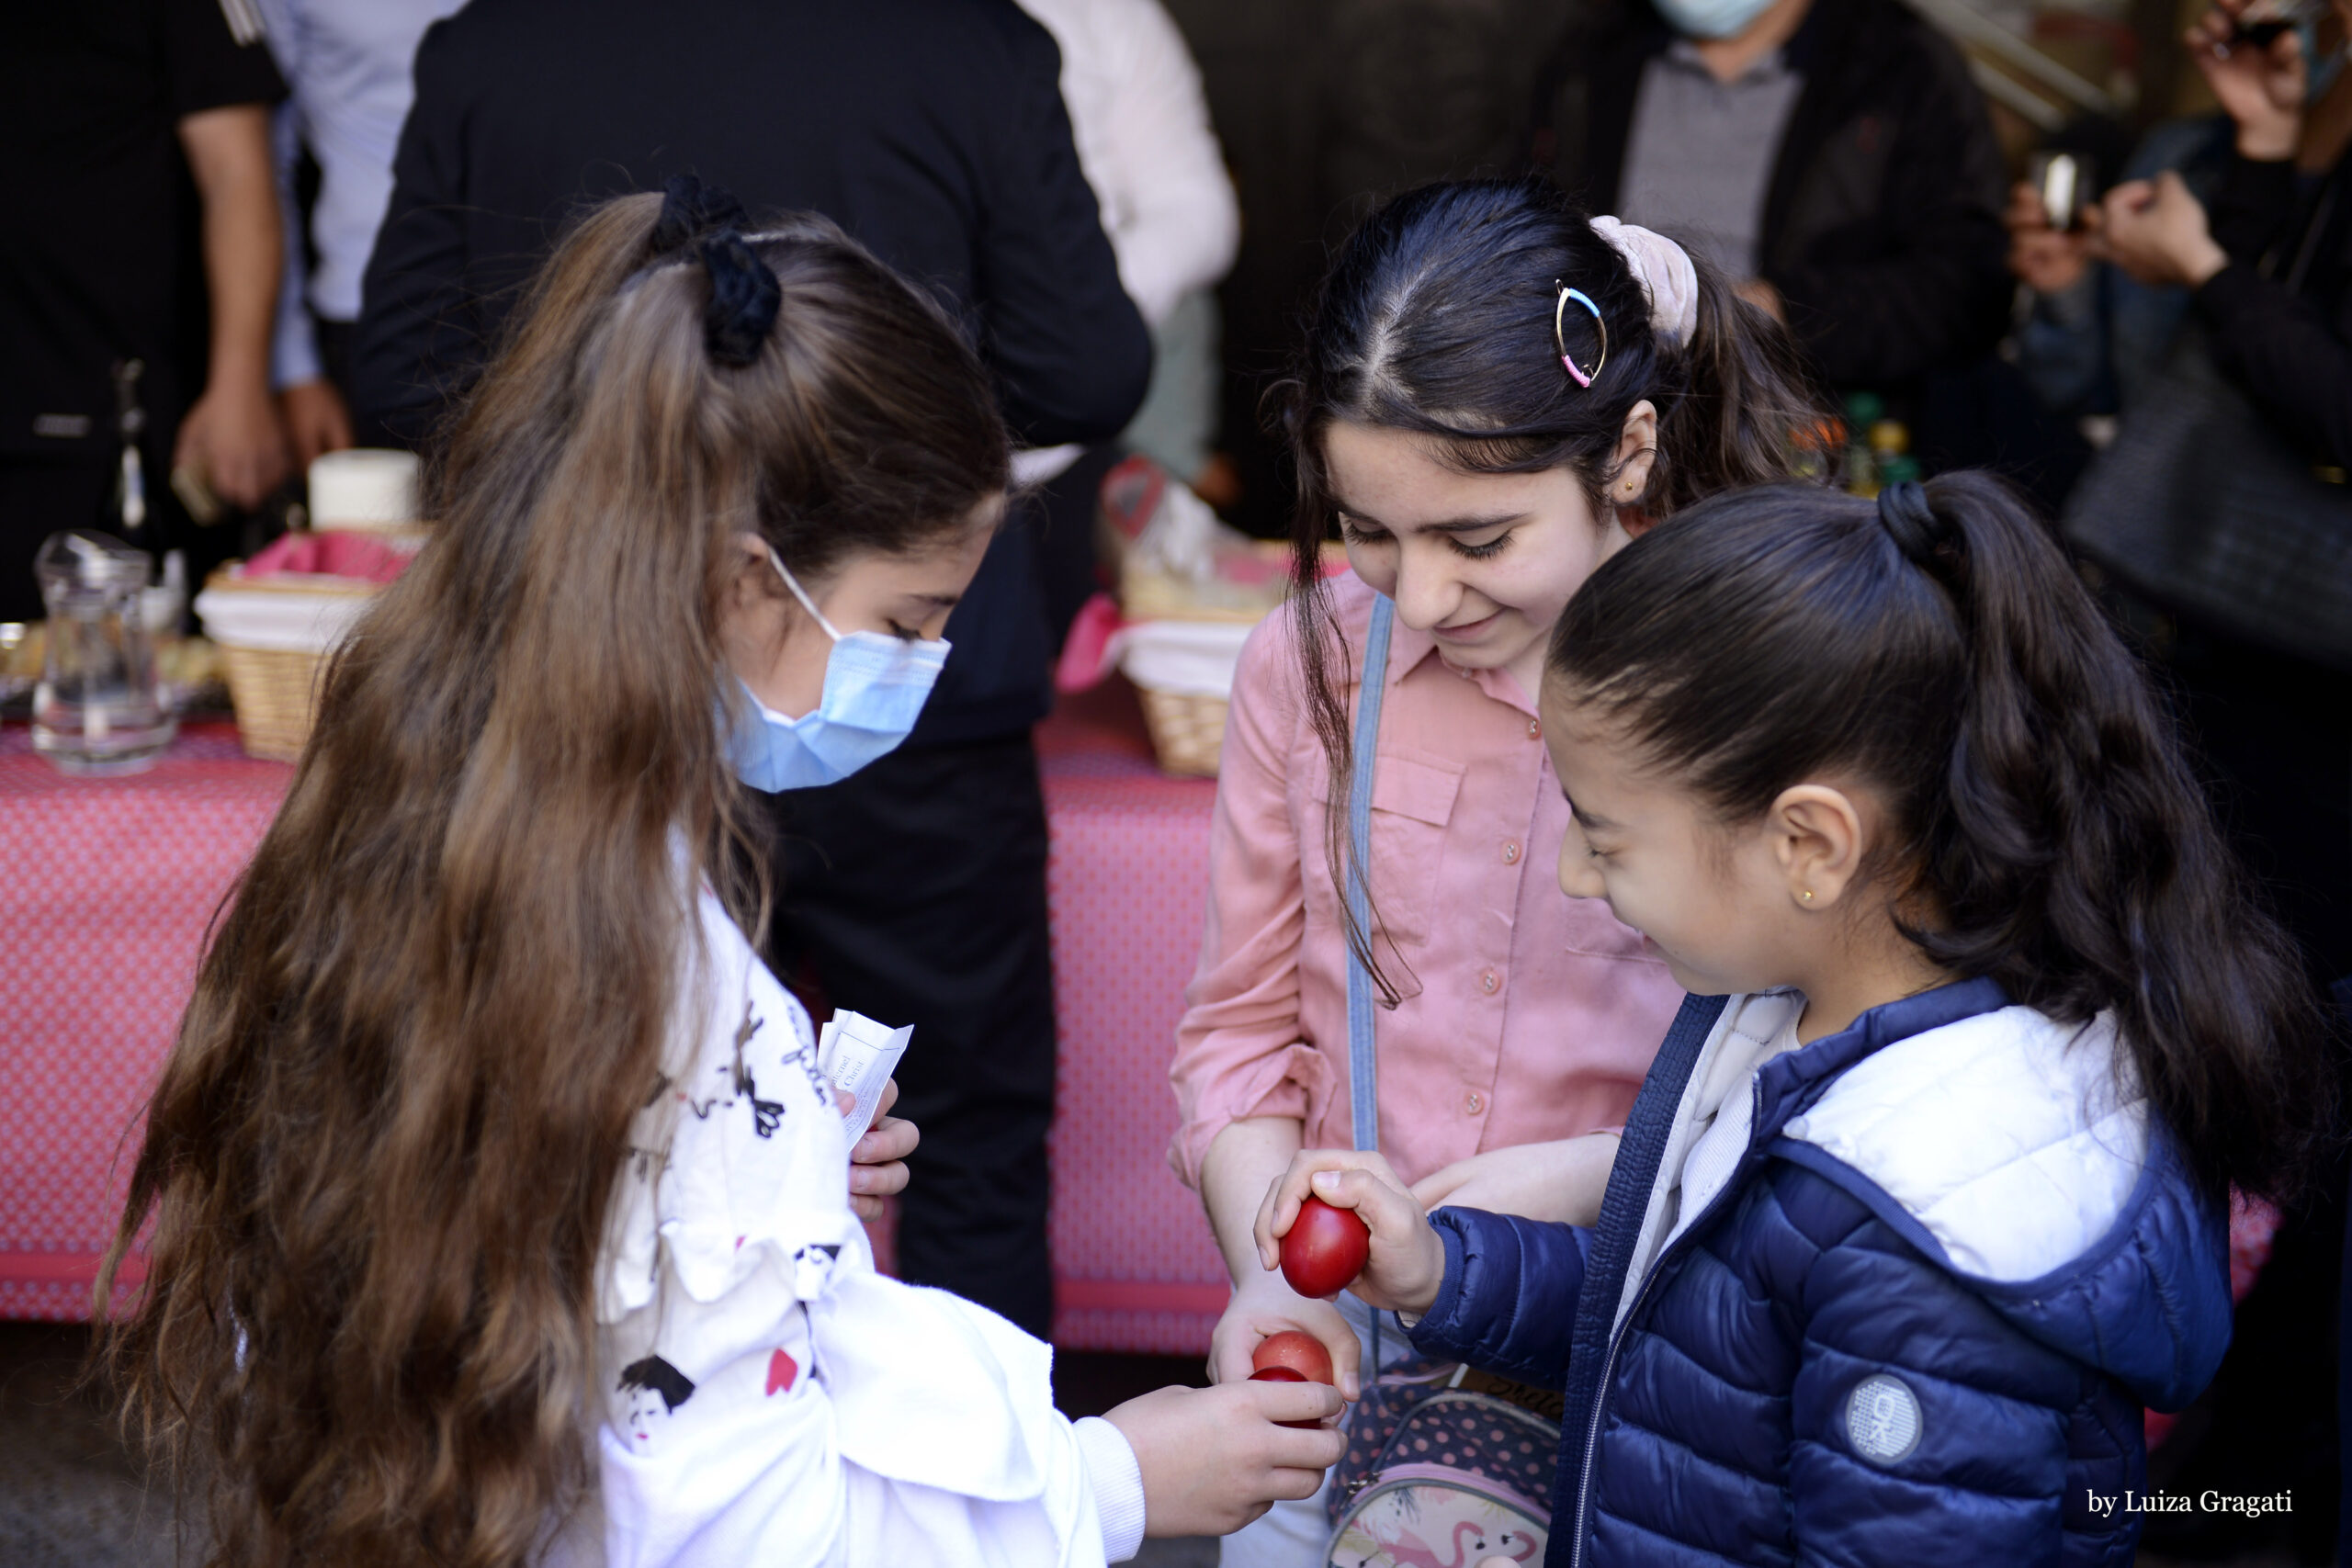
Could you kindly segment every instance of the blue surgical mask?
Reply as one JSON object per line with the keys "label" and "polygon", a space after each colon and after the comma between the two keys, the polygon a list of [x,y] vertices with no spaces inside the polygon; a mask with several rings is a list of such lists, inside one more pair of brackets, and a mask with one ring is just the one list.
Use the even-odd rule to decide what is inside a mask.
{"label": "blue surgical mask", "polygon": [[1773,0],[1655,0],[1657,9],[1668,24],[1686,36],[1704,39],[1723,39],[1737,35],[1761,16]]}
{"label": "blue surgical mask", "polygon": [[951,645],[940,639],[909,640],[862,630],[843,635],[828,621],[771,548],[768,557],[788,589],[832,641],[820,705],[798,719],[771,710],[744,686],[754,713],[749,721],[734,723],[729,737],[729,752],[741,779],[752,788],[771,793],[821,786],[841,781],[898,747],[912,729],[948,656]]}

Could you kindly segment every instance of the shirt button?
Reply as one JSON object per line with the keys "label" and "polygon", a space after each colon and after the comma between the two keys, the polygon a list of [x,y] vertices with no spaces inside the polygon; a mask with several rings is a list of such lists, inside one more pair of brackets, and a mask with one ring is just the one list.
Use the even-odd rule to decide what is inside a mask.
{"label": "shirt button", "polygon": [[1491,995],[1497,992],[1500,984],[1500,978],[1495,970],[1490,968],[1481,972],[1478,983],[1485,993]]}
{"label": "shirt button", "polygon": [[1485,1107],[1483,1097],[1477,1091],[1471,1091],[1465,1097],[1464,1103],[1465,1113],[1474,1116],[1481,1114]]}
{"label": "shirt button", "polygon": [[1502,849],[1502,862],[1507,865],[1514,865],[1520,861],[1521,851],[1518,842],[1506,840]]}
{"label": "shirt button", "polygon": [[1530,718],[1527,723],[1527,733],[1532,738],[1540,739],[1541,735],[1540,718]]}

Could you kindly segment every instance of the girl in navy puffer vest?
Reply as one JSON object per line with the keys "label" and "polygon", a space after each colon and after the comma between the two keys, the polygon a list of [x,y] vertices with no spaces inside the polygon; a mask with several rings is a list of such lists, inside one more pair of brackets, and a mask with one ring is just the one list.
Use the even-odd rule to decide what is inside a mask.
{"label": "girl in navy puffer vest", "polygon": [[1400,1314],[1418,1347],[1567,1393],[1550,1564],[2130,1564],[2146,1497],[2141,1406],[2178,1409],[2209,1380],[2229,1339],[2226,1190],[2279,1192],[2312,1141],[2324,1086],[2314,1004],[2283,939],[2249,897],[2141,673],[2045,534],[1996,480],[1965,475],[1889,489],[1875,504],[1806,487],[1750,491],[1700,504],[1626,547],[1591,577],[1558,626],[1542,699],[1544,734],[1576,818],[1559,867],[1565,892],[1602,898],[1656,945],[1691,995],[1647,1077],[1591,1229],[1449,1207],[1427,1217],[1376,1155],[1306,1152],[1270,1193],[1258,1229],[1267,1265],[1307,1193],[1358,1212],[1374,1235],[1358,1296]]}

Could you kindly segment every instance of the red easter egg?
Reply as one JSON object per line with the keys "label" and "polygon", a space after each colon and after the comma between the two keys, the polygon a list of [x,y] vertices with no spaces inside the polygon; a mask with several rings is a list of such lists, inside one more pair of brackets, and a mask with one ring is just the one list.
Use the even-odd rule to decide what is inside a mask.
{"label": "red easter egg", "polygon": [[1311,1195],[1305,1199],[1289,1232],[1280,1241],[1280,1266],[1286,1281],[1303,1296],[1329,1298],[1353,1281],[1363,1271],[1368,1260],[1370,1243],[1369,1228],[1351,1211],[1336,1208]]}
{"label": "red easter egg", "polygon": [[[1332,1364],[1326,1348],[1311,1336],[1296,1330],[1283,1330],[1263,1339],[1254,1353],[1251,1381],[1333,1383]],[[1296,1429],[1316,1429],[1321,1426],[1320,1420],[1280,1421],[1275,1425]]]}
{"label": "red easter egg", "polygon": [[1253,1353],[1253,1379],[1277,1379],[1281,1381],[1301,1381],[1329,1384],[1334,1382],[1333,1363],[1326,1347],[1313,1336],[1298,1330],[1282,1330],[1262,1339]]}

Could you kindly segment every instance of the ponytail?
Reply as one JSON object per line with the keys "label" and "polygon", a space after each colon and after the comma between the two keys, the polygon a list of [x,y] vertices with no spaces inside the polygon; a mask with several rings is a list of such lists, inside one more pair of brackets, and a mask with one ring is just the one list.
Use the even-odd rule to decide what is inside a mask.
{"label": "ponytail", "polygon": [[[1352,746],[1343,694],[1354,672],[1329,667],[1348,654],[1322,581],[1322,547],[1337,536],[1337,516],[1322,457],[1323,434],[1335,421],[1414,433],[1430,439],[1463,471],[1489,474],[1574,470],[1597,516],[1605,516],[1619,441],[1632,409],[1645,399],[1659,411],[1658,443],[1645,491],[1631,504],[1655,520],[1725,489],[1792,479],[1802,446],[1825,416],[1787,333],[1694,258],[1698,314],[1687,339],[1653,324],[1653,291],[1605,230],[1546,180],[1460,182],[1428,186],[1396,197],[1368,217],[1340,251],[1319,289],[1306,341],[1289,377],[1270,390],[1268,403],[1295,463],[1299,495],[1293,525],[1294,599],[1308,716],[1336,784],[1350,777]],[[1328,813],[1329,861],[1343,887],[1351,855],[1340,812]],[[1351,916],[1348,939],[1390,1006],[1397,996]],[[1555,338],[1555,305],[1564,286],[1590,300],[1591,317],[1571,309]],[[1579,366],[1599,366],[1586,385],[1561,366],[1563,346]]]}
{"label": "ponytail", "polygon": [[1826,412],[1809,388],[1796,346],[1784,329],[1758,308],[1741,298],[1712,265],[1693,256],[1699,292],[1696,328],[1679,355],[1679,387],[1674,395],[1650,398],[1659,407],[1658,452],[1643,505],[1653,517],[1662,518],[1726,491],[1792,479],[1796,459],[1816,438]]}
{"label": "ponytail", "polygon": [[2204,1185],[2278,1195],[2293,1187],[2332,1103],[2316,1007],[2288,938],[2261,907],[2221,836],[2150,685],[2049,536],[1998,479],[1960,473],[1869,502],[1789,485],[1727,496],[1697,507],[1613,557],[1572,601],[1554,637],[1549,670],[1732,821],[1749,820],[1789,785],[1830,773],[1856,773],[1883,794],[1896,829],[1871,866],[1892,887],[1906,936],[1942,968],[1999,981],[2013,999],[2068,1023],[2112,1014],[2138,1081]]}

